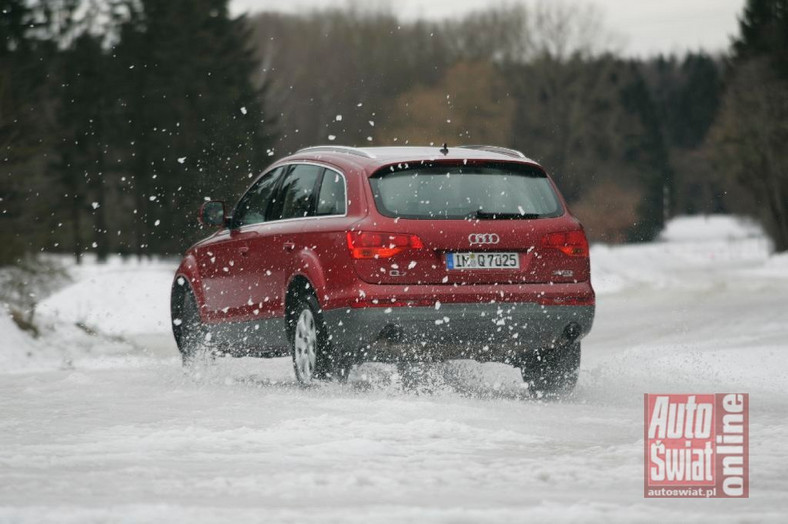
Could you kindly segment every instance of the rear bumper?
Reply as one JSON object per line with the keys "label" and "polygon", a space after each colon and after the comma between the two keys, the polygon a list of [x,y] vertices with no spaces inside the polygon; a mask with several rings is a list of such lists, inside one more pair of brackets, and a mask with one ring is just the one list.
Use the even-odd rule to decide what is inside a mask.
{"label": "rear bumper", "polygon": [[514,362],[528,352],[563,344],[573,340],[579,340],[589,332],[593,324],[595,305],[544,305],[537,302],[440,303],[430,307],[392,307],[344,308],[324,311],[324,318],[333,344],[342,350],[356,353],[359,359],[379,361],[412,360],[441,360],[453,358],[470,358],[482,361]]}

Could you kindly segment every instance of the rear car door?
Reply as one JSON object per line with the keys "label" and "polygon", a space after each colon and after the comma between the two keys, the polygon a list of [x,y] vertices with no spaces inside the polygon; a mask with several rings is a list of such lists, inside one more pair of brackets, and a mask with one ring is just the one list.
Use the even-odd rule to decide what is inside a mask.
{"label": "rear car door", "polygon": [[261,275],[250,288],[250,301],[255,305],[256,317],[279,317],[284,315],[284,301],[287,282],[295,264],[294,257],[302,238],[301,233],[308,229],[310,221],[304,219],[315,216],[316,198],[316,189],[324,170],[321,166],[310,164],[294,164],[289,167],[277,189],[268,212],[267,221],[257,228],[257,235],[249,239],[250,259],[254,266],[254,273]]}

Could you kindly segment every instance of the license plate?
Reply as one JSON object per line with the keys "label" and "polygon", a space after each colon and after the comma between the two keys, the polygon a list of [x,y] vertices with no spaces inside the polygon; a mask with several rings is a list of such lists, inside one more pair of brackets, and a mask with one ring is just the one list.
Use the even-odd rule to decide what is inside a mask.
{"label": "license plate", "polygon": [[518,253],[512,252],[465,252],[461,253],[446,253],[446,260],[447,268],[451,270],[460,269],[519,269],[520,266]]}

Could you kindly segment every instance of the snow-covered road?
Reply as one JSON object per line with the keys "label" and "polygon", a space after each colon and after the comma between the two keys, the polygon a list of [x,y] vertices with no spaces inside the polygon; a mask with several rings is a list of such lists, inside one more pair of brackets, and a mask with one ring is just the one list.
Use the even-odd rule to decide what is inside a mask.
{"label": "snow-covered road", "polygon": [[[197,376],[183,374],[171,338],[145,318],[136,323],[151,329],[126,334],[134,346],[106,337],[77,352],[72,346],[87,335],[73,332],[60,342],[49,336],[50,345],[65,344],[71,364],[22,364],[0,373],[0,522],[448,522],[785,522],[788,517],[788,305],[788,258],[766,256],[762,238],[722,238],[702,243],[682,237],[681,223],[668,243],[592,250],[599,298],[595,329],[585,341],[580,383],[573,398],[546,402],[525,399],[517,371],[504,366],[457,363],[438,370],[430,392],[402,392],[388,366],[363,366],[348,385],[296,386],[289,360],[223,359]],[[656,500],[643,498],[643,396],[647,392],[750,392],[750,498],[745,500]],[[78,313],[113,332],[117,319],[84,306],[96,293],[75,293],[74,288],[106,285],[99,274],[79,281],[42,305],[41,315],[56,321]],[[146,268],[150,282],[167,282],[169,267]],[[144,290],[137,277],[132,286]]]}

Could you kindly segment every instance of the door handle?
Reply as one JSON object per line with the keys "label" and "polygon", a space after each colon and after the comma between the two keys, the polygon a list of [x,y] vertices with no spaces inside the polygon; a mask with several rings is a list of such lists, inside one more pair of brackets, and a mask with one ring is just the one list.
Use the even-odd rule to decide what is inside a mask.
{"label": "door handle", "polygon": [[285,241],[283,245],[283,249],[286,251],[291,251],[295,249],[295,243],[291,241]]}
{"label": "door handle", "polygon": [[249,252],[249,247],[247,246],[243,246],[239,248],[239,251],[242,256],[247,256]]}

